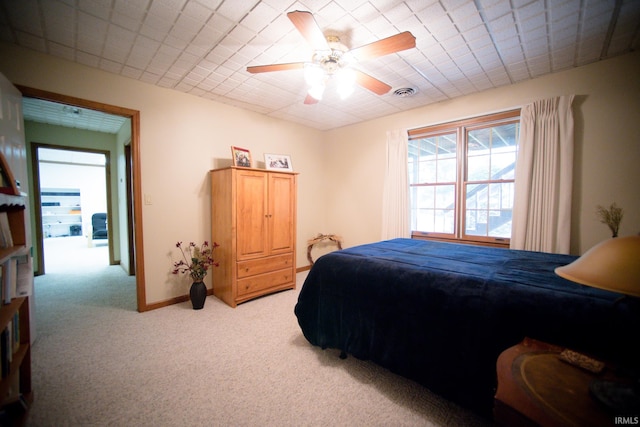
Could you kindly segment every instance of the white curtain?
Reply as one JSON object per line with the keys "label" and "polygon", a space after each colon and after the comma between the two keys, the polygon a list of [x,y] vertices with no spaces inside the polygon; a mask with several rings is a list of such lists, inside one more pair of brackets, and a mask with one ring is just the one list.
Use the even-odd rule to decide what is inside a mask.
{"label": "white curtain", "polygon": [[569,253],[570,247],[574,131],[572,108],[573,95],[569,95],[537,101],[522,108],[519,147],[515,176],[515,195],[513,213],[511,248],[557,253]]}
{"label": "white curtain", "polygon": [[386,165],[384,173],[382,228],[382,240],[403,237],[410,237],[409,215],[408,204],[408,180],[407,176],[408,152],[408,141],[407,132],[402,130],[387,131],[386,152]]}

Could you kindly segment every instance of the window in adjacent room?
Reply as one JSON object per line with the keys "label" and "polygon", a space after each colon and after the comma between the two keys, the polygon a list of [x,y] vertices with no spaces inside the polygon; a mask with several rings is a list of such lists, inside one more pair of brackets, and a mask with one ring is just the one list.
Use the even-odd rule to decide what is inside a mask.
{"label": "window in adjacent room", "polygon": [[508,245],[510,237],[514,190],[515,167],[519,134],[519,110],[416,129],[409,131],[408,166],[410,194],[411,228],[413,237],[455,240],[501,245]]}

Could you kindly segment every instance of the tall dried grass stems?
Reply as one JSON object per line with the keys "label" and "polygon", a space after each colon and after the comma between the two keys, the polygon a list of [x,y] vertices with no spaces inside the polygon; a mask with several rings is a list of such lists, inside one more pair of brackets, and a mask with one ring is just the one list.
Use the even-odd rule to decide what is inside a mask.
{"label": "tall dried grass stems", "polygon": [[615,202],[613,202],[608,209],[601,205],[597,205],[596,209],[596,213],[600,221],[605,224],[609,227],[612,233],[612,237],[617,237],[619,229],[620,224],[623,217],[623,209],[617,206]]}

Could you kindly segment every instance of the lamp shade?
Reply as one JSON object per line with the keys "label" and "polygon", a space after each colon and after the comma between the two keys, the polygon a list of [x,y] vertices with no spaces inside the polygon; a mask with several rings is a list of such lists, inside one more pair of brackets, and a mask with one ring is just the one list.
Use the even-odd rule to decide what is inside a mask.
{"label": "lamp shade", "polygon": [[640,236],[629,236],[608,239],[594,246],[573,262],[565,266],[556,268],[555,273],[566,279],[585,285],[633,296],[640,297]]}

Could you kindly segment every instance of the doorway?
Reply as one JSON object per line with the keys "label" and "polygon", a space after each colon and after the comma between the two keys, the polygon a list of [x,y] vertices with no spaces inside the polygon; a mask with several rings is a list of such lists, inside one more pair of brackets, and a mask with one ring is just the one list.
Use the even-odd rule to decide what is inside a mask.
{"label": "doorway", "polygon": [[[131,164],[127,166],[131,176],[125,178],[131,182],[130,186],[132,193],[127,195],[130,200],[131,206],[126,206],[127,210],[131,209],[131,220],[127,222],[127,231],[131,246],[128,251],[135,260],[136,293],[137,307],[139,312],[147,311],[151,308],[146,304],[146,298],[144,268],[143,233],[141,220],[142,216],[141,191],[141,169],[139,140],[140,124],[140,115],[139,111],[68,96],[24,86],[17,85],[23,96],[60,103],[72,107],[79,107],[99,111],[113,115],[125,117],[130,119],[131,134],[130,147],[130,160]],[[126,212],[123,216],[127,216]]]}
{"label": "doorway", "polygon": [[[75,270],[80,266],[106,266],[116,264],[113,240],[110,235],[108,226],[112,211],[109,196],[111,192],[109,177],[110,155],[108,151],[81,149],[74,149],[52,145],[32,144],[35,205],[40,207],[35,211],[37,241],[38,246],[37,253],[42,254],[39,266],[42,273],[67,272],[71,269]],[[70,259],[74,260],[73,264],[68,263]]]}

